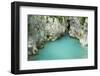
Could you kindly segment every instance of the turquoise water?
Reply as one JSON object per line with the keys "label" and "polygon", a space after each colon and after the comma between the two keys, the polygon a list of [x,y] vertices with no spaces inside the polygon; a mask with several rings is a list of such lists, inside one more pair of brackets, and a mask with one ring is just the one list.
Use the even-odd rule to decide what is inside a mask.
{"label": "turquoise water", "polygon": [[34,60],[49,60],[64,59],[76,59],[87,58],[88,56],[88,51],[86,47],[82,47],[78,39],[72,38],[67,35],[68,36],[65,36],[60,39],[53,41],[47,42],[44,46],[44,48],[40,49],[39,50],[38,54],[34,56],[34,54],[31,59]]}

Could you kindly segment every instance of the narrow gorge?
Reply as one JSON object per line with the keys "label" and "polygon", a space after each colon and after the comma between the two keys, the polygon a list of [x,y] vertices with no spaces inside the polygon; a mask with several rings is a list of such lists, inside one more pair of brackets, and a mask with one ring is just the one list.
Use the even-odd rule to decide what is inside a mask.
{"label": "narrow gorge", "polygon": [[[28,15],[28,58],[30,59],[31,56],[35,56],[38,55],[38,52],[45,47],[46,47],[46,44],[50,45],[47,43],[49,42],[52,46],[53,41],[55,43],[55,41],[59,40],[56,44],[60,44],[58,42],[62,42],[62,43],[65,41],[59,41],[62,39],[63,39],[67,42],[66,43],[69,41],[67,39],[68,37],[70,41],[70,38],[74,38],[75,40],[79,41],[80,45],[78,46],[85,48],[83,47],[88,47],[88,19],[87,17],[73,16],[44,16],[40,15],[42,16],[36,15],[38,16],[32,15]],[[59,47],[62,45],[58,46],[60,45],[56,46],[54,47]],[[66,47],[67,44],[64,45]]]}

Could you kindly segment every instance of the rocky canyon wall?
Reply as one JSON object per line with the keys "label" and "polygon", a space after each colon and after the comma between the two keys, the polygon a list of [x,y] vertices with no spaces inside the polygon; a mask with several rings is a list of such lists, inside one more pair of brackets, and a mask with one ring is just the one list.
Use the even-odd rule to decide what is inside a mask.
{"label": "rocky canyon wall", "polygon": [[28,18],[28,55],[32,55],[37,53],[39,48],[43,48],[45,43],[48,41],[55,41],[56,39],[60,39],[62,37],[68,34],[69,35],[71,36],[69,37],[73,37],[79,39],[80,42],[82,46],[88,46],[88,37],[87,39],[88,31],[88,19],[87,17],[83,17],[69,16],[39,16],[29,15]]}

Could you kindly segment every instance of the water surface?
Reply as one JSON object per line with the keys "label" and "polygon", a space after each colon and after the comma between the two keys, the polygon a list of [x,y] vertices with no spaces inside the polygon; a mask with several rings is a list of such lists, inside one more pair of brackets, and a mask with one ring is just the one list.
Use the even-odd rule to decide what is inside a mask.
{"label": "water surface", "polygon": [[50,41],[45,44],[44,47],[45,48],[39,49],[39,50],[38,54],[34,56],[34,54],[31,58],[31,60],[49,60],[64,59],[78,59],[87,58],[88,56],[88,51],[86,47],[82,47],[78,39],[74,38],[71,37],[67,35],[68,36],[65,36],[59,39],[54,41]]}

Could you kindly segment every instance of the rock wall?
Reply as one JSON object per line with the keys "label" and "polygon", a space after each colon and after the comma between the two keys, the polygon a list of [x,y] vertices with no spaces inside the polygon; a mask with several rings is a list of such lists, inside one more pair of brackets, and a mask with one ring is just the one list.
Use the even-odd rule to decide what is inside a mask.
{"label": "rock wall", "polygon": [[[80,40],[80,42],[83,46],[87,46],[88,45],[88,41],[87,37],[88,33],[88,19],[87,18],[79,17],[69,17],[69,21],[70,21],[69,25],[70,25],[69,35],[76,38]],[[82,21],[83,19],[83,23]]]}
{"label": "rock wall", "polygon": [[70,17],[66,16],[67,17],[63,16],[37,16],[29,15],[28,18],[28,55],[38,54],[36,53],[38,53],[38,49],[44,47],[44,44],[48,41],[53,41],[62,37],[62,36],[66,36],[64,35],[68,34],[72,37],[74,37],[80,40],[80,43],[84,46],[86,46],[88,44],[87,41],[87,37],[88,31],[87,33],[88,28],[87,27],[88,23],[88,19],[84,17],[76,17],[68,16]]}

